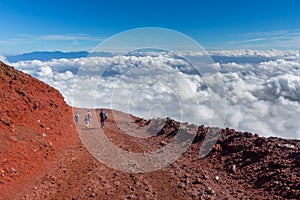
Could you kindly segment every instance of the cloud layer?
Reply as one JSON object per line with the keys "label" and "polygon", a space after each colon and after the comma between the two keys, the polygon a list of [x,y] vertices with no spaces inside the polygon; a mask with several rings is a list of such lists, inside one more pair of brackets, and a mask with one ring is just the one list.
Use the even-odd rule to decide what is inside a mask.
{"label": "cloud layer", "polygon": [[[168,53],[153,53],[127,54],[104,57],[93,57],[70,59],[56,59],[46,62],[36,60],[32,61],[20,61],[12,64],[18,69],[30,74],[60,90],[69,105],[80,107],[106,107],[120,110],[147,118],[170,116],[178,120],[198,124],[215,125],[213,118],[219,122],[223,120],[224,112],[226,107],[225,127],[231,127],[241,131],[250,131],[265,136],[278,136],[288,138],[300,138],[300,78],[299,74],[300,62],[300,56],[298,51],[235,51],[214,51],[209,53],[217,62],[209,67],[219,70],[212,74],[203,73],[187,63],[179,56],[187,56],[199,58],[206,53],[200,52],[193,52],[177,53],[178,57]],[[223,93],[225,91],[227,105],[224,105]]]}

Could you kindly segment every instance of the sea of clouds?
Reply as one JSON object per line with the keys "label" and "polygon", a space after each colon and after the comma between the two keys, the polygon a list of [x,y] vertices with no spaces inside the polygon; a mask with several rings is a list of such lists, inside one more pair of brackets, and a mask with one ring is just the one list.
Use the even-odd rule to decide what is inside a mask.
{"label": "sea of clouds", "polygon": [[[198,52],[177,52],[175,57],[173,53],[162,52],[126,53],[100,57],[91,57],[68,59],[53,59],[49,61],[34,60],[11,63],[15,68],[27,73],[51,85],[60,91],[69,105],[80,107],[105,107],[124,111],[139,116],[147,118],[164,117],[168,116],[183,122],[187,122],[196,124],[215,125],[234,128],[240,131],[249,131],[264,136],[275,136],[300,139],[300,58],[299,51],[282,51],[276,50],[264,51],[242,50],[226,50],[222,51]],[[182,58],[188,56],[197,58],[209,54],[215,62],[211,67],[217,72],[206,74],[196,69]]]}

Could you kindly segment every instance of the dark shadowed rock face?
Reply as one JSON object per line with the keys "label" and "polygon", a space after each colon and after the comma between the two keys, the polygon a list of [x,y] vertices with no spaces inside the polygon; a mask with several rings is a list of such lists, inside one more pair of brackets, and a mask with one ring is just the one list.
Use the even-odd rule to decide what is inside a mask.
{"label": "dark shadowed rock face", "polygon": [[[93,158],[84,146],[79,138],[73,122],[72,111],[58,91],[42,82],[12,68],[0,62],[0,192],[0,199],[300,199],[300,141],[283,139],[274,137],[266,138],[247,132],[242,133],[230,128],[225,129],[182,124],[171,119],[157,120],[157,124],[162,125],[160,130],[152,129],[153,121],[140,118],[117,111],[113,113],[122,116],[122,126],[138,133],[142,130],[151,130],[148,138],[140,138],[125,134],[120,129],[113,118],[112,111],[107,109],[108,119],[105,125],[105,133],[107,138],[118,147],[130,152],[141,153],[154,151],[167,146],[177,135],[178,130],[183,127],[191,131],[194,137],[189,147],[177,161],[159,170],[151,172],[138,174],[121,172],[110,168]],[[203,158],[199,159],[199,150],[204,148],[208,144],[213,144],[210,153]],[[217,137],[217,144],[213,143]],[[85,108],[80,111],[86,112]],[[80,128],[84,129],[83,124]]]}

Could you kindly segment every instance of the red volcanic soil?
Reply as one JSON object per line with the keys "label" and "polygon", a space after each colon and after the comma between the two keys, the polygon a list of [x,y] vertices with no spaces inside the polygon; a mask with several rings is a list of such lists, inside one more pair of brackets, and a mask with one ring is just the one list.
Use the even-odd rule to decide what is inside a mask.
{"label": "red volcanic soil", "polygon": [[39,177],[60,154],[63,153],[63,149],[77,142],[76,129],[74,126],[72,118],[72,109],[65,103],[63,98],[58,91],[42,82],[28,75],[18,71],[0,62],[0,143],[0,197],[10,199],[22,193],[22,189],[32,189],[30,184]]}
{"label": "red volcanic soil", "polygon": [[[243,133],[230,129],[209,128],[202,126],[184,125],[195,137],[185,153],[175,162],[155,171],[143,173],[124,172],[110,168],[93,157],[82,143],[80,137],[89,137],[100,130],[98,119],[99,110],[92,110],[93,116],[91,129],[86,129],[82,121],[87,109],[74,108],[80,115],[80,122],[77,130],[73,121],[72,108],[65,103],[63,98],[58,91],[34,78],[0,62],[0,199],[300,199],[300,140],[288,140],[274,137],[265,138],[249,133]],[[134,137],[143,134],[156,120],[147,121],[118,111],[106,110],[109,118],[105,124],[104,133],[111,142],[125,151],[139,153],[150,152],[161,148],[175,139],[180,124],[168,118],[159,131],[146,138]],[[204,149],[208,146],[214,146],[205,158],[199,158],[199,150]],[[125,134],[124,130],[131,131],[131,135]],[[215,137],[218,144],[212,143]],[[114,159],[108,152],[107,157]],[[118,121],[114,120],[114,116],[118,116]]]}

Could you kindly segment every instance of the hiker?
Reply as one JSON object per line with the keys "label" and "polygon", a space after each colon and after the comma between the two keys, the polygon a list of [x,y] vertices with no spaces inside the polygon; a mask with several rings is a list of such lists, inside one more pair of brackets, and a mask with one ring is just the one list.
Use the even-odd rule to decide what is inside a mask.
{"label": "hiker", "polygon": [[89,117],[89,124],[91,124],[92,114],[88,109],[87,114],[88,119]]}
{"label": "hiker", "polygon": [[89,128],[90,124],[90,119],[87,114],[84,119],[86,128]]}
{"label": "hiker", "polygon": [[75,123],[77,127],[78,125],[79,115],[77,111],[74,117]]}
{"label": "hiker", "polygon": [[86,128],[89,128],[91,124],[92,115],[90,111],[88,110],[84,120],[85,120],[86,126]]}
{"label": "hiker", "polygon": [[102,109],[101,109],[99,114],[101,123],[101,127],[104,128],[104,124],[106,119],[107,119],[107,116],[104,110]]}

